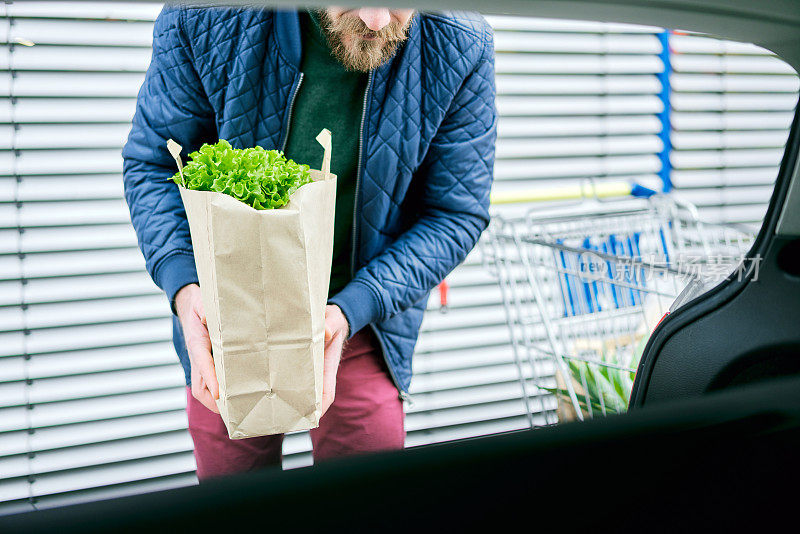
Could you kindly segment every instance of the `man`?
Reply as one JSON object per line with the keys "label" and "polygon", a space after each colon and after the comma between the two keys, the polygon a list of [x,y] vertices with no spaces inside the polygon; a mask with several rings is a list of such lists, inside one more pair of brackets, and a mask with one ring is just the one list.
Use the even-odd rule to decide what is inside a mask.
{"label": "man", "polygon": [[166,293],[173,310],[173,341],[187,377],[187,415],[200,479],[280,463],[282,435],[230,441],[215,406],[218,388],[185,214],[177,187],[169,178],[176,171],[164,144],[173,137],[189,152],[205,142],[227,139],[238,149],[257,145],[286,151],[286,156],[319,169],[323,152],[313,139],[324,126],[333,132],[332,171],[338,175],[331,284],[326,315],[326,342],[323,387],[323,416],[319,428],[310,432],[316,460],[348,454],[404,447],[402,398],[411,380],[411,358],[430,290],[464,259],[488,223],[488,200],[492,177],[496,123],[492,31],[482,18],[470,15],[420,14],[410,10],[332,8],[302,12],[245,8],[165,8],[155,23],[152,61],[139,95],[132,130],[123,151],[125,194],[149,274]]}

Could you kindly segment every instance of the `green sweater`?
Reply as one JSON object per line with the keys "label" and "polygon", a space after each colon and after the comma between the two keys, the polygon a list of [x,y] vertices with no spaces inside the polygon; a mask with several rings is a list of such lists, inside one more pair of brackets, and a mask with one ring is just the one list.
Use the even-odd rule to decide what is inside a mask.
{"label": "green sweater", "polygon": [[346,71],[343,65],[333,57],[315,15],[300,11],[303,54],[301,69],[303,80],[295,99],[285,153],[286,157],[315,169],[321,169],[323,150],[314,138],[325,127],[332,132],[332,151],[331,170],[337,177],[333,257],[329,296],[333,296],[350,281],[351,236],[354,210],[356,177],[358,166],[360,126],[363,112],[363,100],[368,78],[366,73]]}

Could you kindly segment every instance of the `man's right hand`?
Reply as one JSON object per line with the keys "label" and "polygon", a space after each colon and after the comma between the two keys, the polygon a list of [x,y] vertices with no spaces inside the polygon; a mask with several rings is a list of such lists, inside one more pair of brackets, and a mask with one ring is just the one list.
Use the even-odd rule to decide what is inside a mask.
{"label": "man's right hand", "polygon": [[180,289],[175,296],[175,308],[182,327],[190,362],[191,389],[194,397],[213,412],[219,413],[215,400],[219,398],[219,389],[211,349],[211,344],[199,284],[189,284]]}

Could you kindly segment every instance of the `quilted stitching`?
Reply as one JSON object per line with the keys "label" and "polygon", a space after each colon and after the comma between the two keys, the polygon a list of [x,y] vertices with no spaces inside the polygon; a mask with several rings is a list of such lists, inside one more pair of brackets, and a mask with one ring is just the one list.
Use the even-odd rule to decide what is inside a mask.
{"label": "quilted stitching", "polygon": [[[374,71],[364,135],[364,158],[359,205],[356,283],[363,283],[378,297],[380,316],[372,318],[400,388],[407,391],[411,376],[411,360],[429,291],[462,261],[488,223],[488,202],[493,173],[496,121],[492,31],[480,16],[456,13],[416,15],[409,38],[392,61]],[[189,151],[208,141],[225,138],[238,148],[256,145],[279,149],[287,126],[288,101],[298,75],[298,66],[289,59],[298,55],[276,36],[280,34],[299,40],[293,29],[277,28],[275,11],[243,8],[166,8],[155,23],[152,61],[140,92],[131,132],[123,150],[125,195],[148,271],[161,288],[160,269],[174,255],[191,251],[189,229],[177,186],[168,179],[175,170],[164,147],[167,138],[174,138]],[[178,319],[173,318],[174,343],[188,377],[188,361]]]}

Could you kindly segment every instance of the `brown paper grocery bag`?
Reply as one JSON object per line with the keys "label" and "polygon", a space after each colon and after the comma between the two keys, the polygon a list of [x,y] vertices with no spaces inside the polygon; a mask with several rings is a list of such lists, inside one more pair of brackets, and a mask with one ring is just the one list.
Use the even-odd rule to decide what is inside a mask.
{"label": "brown paper grocery bag", "polygon": [[310,429],[318,426],[321,413],[325,309],[329,284],[332,256],[336,177],[330,173],[331,137],[329,130],[324,130],[316,137],[324,149],[322,171],[311,170],[313,181],[294,192],[286,206],[278,209],[257,210],[224,193],[189,190],[179,186],[187,215],[220,393],[217,403],[230,438],[235,439]]}

